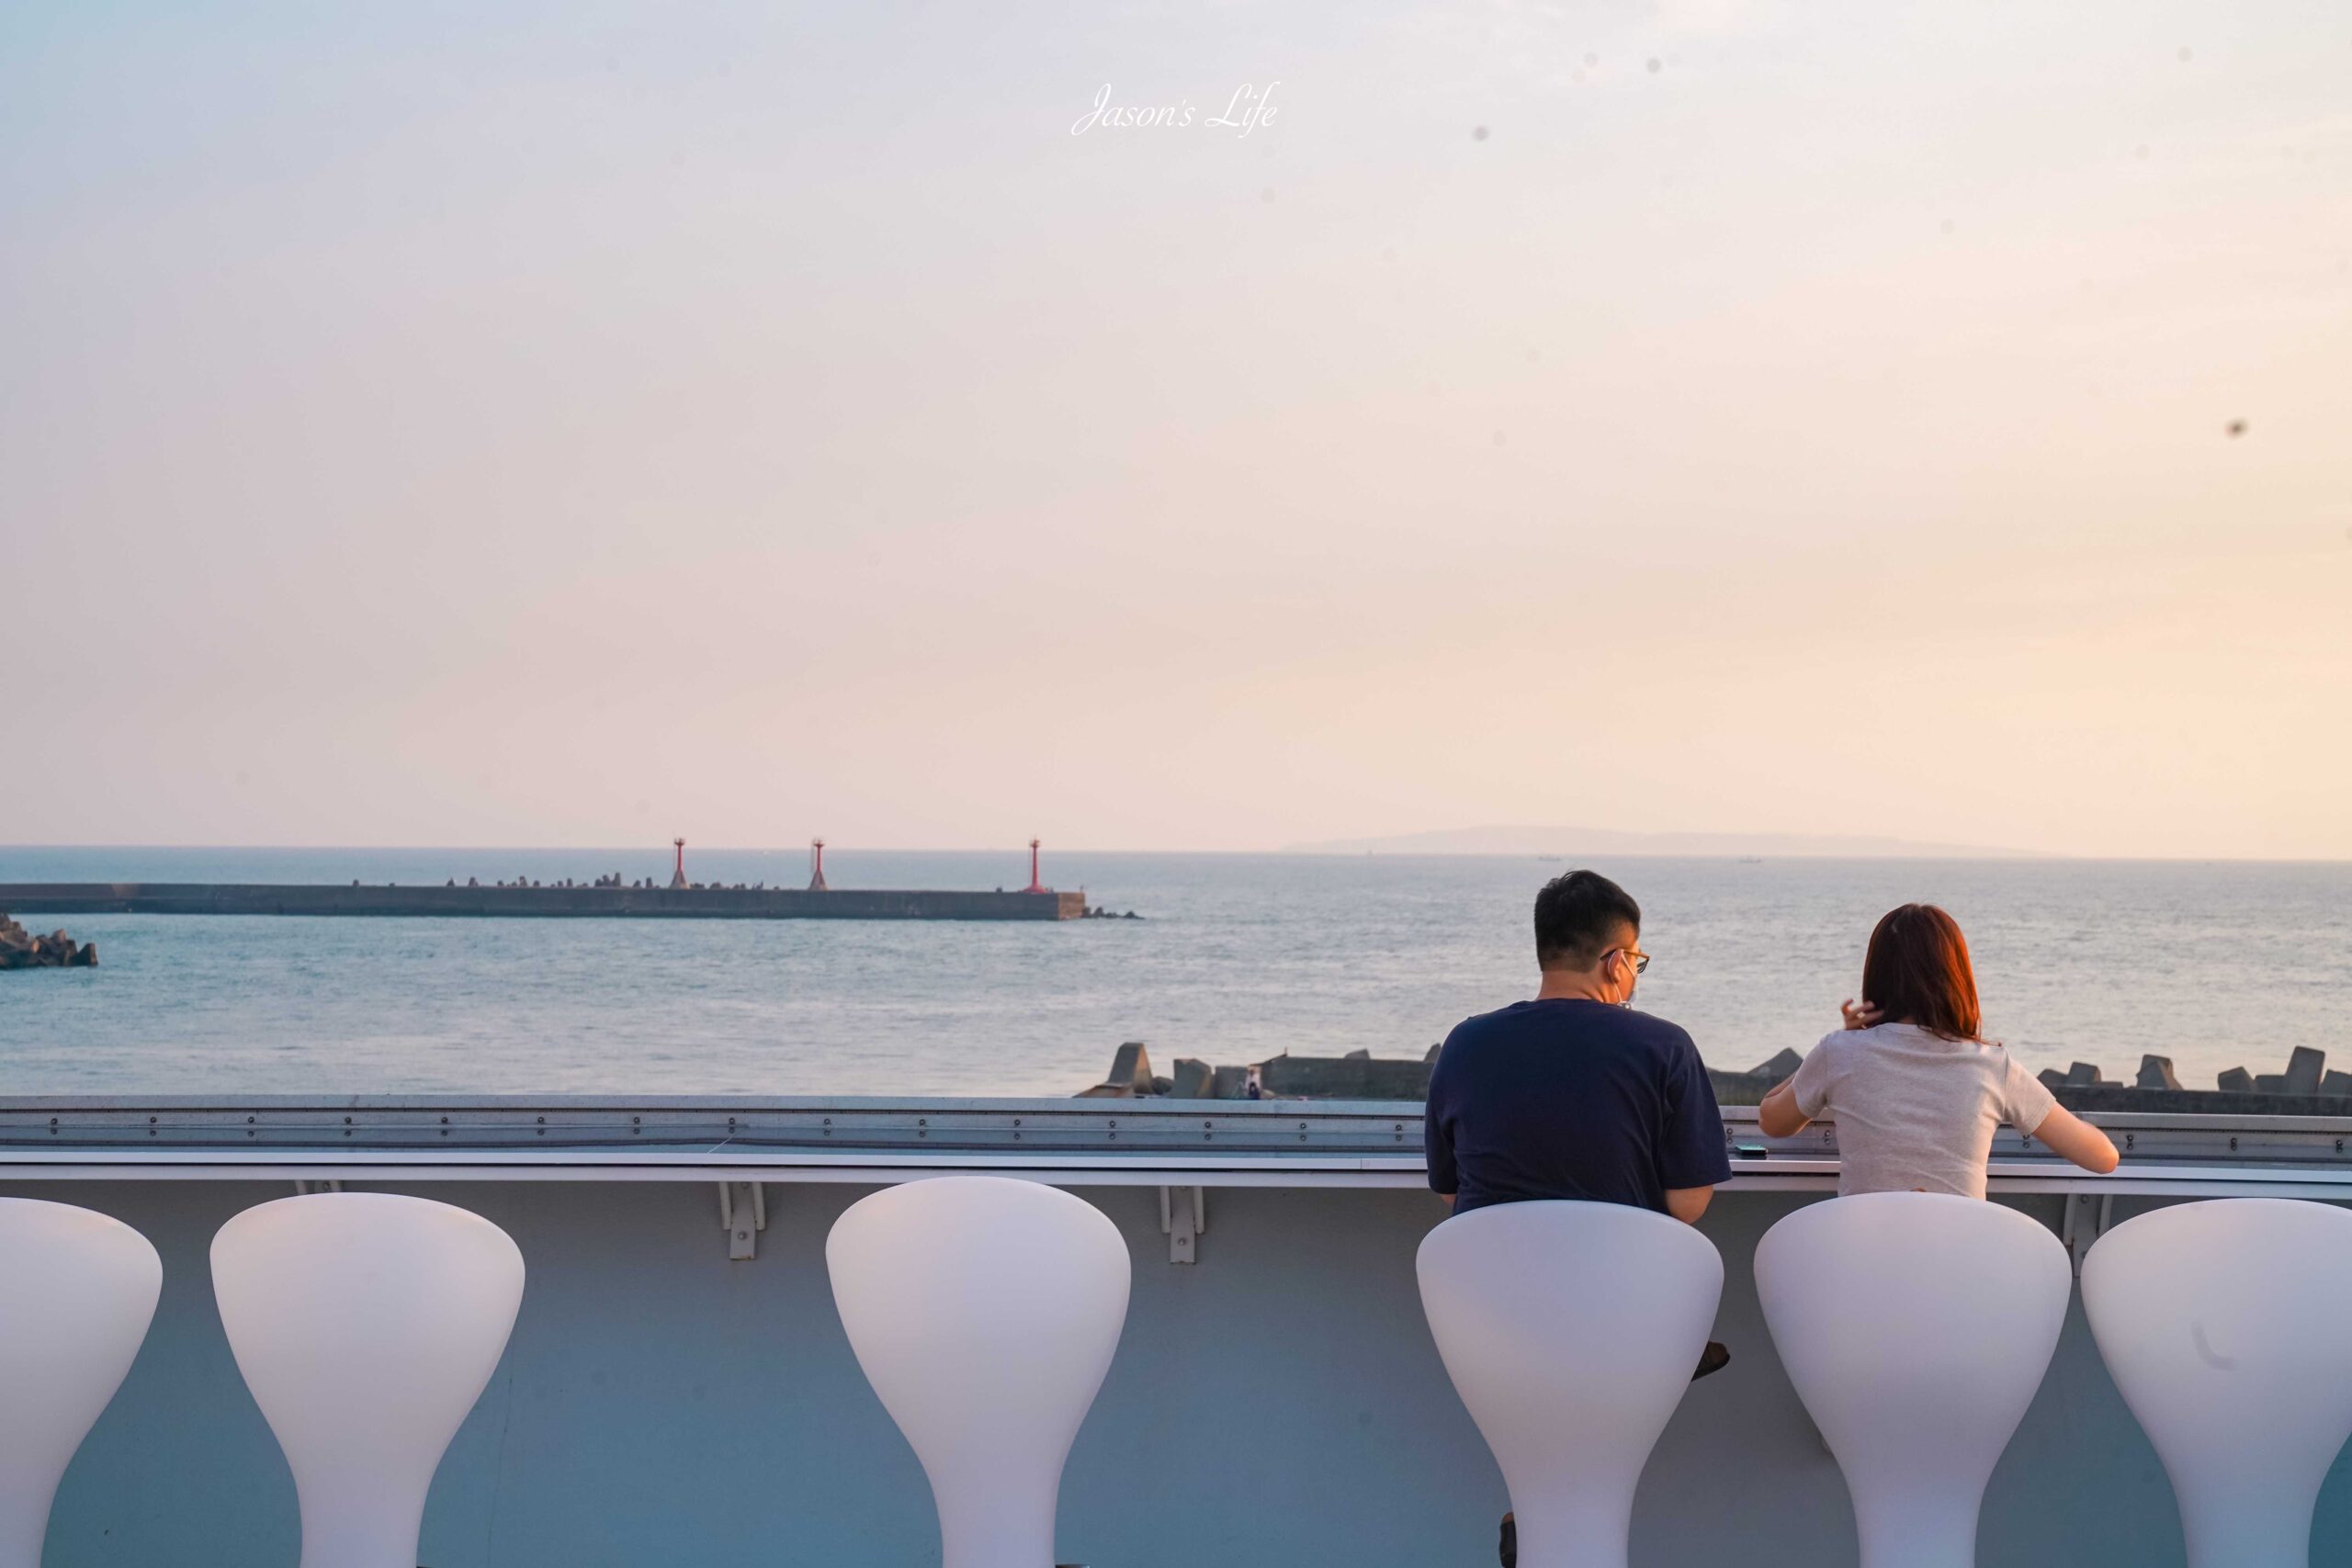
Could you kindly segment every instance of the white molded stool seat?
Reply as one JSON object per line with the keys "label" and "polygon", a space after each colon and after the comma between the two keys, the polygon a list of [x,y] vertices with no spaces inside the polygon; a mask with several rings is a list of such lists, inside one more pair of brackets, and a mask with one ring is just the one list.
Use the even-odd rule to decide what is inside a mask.
{"label": "white molded stool seat", "polygon": [[125,1378],[150,1326],[161,1290],[162,1266],[154,1247],[139,1233],[111,1217],[85,1209],[43,1201],[0,1197],[0,1568],[40,1568],[49,1514],[59,1483],[76,1450]]}
{"label": "white molded stool seat", "polygon": [[1754,1272],[1764,1315],[1788,1375],[1844,1472],[1854,1508],[1863,1568],[1972,1568],[1982,1497],[1990,1475],[2042,1381],[2063,1327],[2073,1283],[2068,1254],[2047,1227],[2014,1211],[1977,1199],[1917,1192],[1884,1192],[1834,1199],[1804,1207],[1775,1224],[1758,1246]]}
{"label": "white molded stool seat", "polygon": [[235,1215],[219,1231],[210,1248],[214,1289],[224,1329],[242,1373],[284,1451],[297,1486],[301,1522],[301,1568],[413,1568],[427,1490],[443,1454],[497,1366],[519,1309],[526,1274],[522,1255],[503,1229],[468,1211],[418,1198],[379,1193],[323,1193],[270,1201]]}
{"label": "white molded stool seat", "polygon": [[1067,1456],[1112,1360],[1126,1313],[1132,1269],[1125,1246],[1114,1223],[1084,1201],[1044,1184],[987,1177],[946,1177],[912,1181],[871,1194],[850,1207],[829,1232],[826,1257],[836,1306],[861,1369],[915,1452],[932,1485],[943,1540],[944,1568],[1047,1568],[1052,1562],[1057,1488]]}
{"label": "white molded stool seat", "polygon": [[1647,1458],[1690,1383],[1715,1315],[1723,1280],[1722,1257],[1693,1227],[1644,1209],[1593,1202],[1531,1201],[1489,1206],[1441,1222],[1418,1249],[1417,1269],[1426,1316],[1447,1372],[1503,1472],[1515,1515],[1521,1568],[1624,1568],[1634,1491]]}
{"label": "white molded stool seat", "polygon": [[2247,1198],[2187,1203],[2150,1212],[2117,1225],[2093,1246],[2081,1271],[2086,1312],[2109,1373],[2161,1458],[2179,1506],[2190,1568],[2306,1568],[2316,1495],[2352,1428],[2352,1212],[2312,1201]]}

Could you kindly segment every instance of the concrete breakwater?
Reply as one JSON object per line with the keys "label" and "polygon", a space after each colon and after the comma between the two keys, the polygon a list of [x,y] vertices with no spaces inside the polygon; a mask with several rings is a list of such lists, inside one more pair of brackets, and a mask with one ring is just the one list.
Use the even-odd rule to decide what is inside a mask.
{"label": "concrete breakwater", "polygon": [[1337,1057],[1296,1056],[1286,1052],[1254,1064],[1223,1066],[1194,1058],[1176,1057],[1170,1077],[1154,1073],[1146,1043],[1131,1041],[1119,1046],[1104,1081],[1079,1091],[1077,1098],[1130,1098],[1162,1097],[1189,1100],[1327,1099],[1416,1101],[1426,1098],[1430,1073],[1439,1049],[1433,1045],[1423,1058],[1375,1058],[1365,1049]]}
{"label": "concrete breakwater", "polygon": [[[2325,1054],[2312,1047],[2294,1046],[2283,1071],[2276,1074],[2255,1074],[2239,1066],[2220,1072],[2211,1089],[2181,1084],[2169,1056],[2143,1054],[2133,1083],[2109,1079],[2098,1064],[2075,1061],[2066,1070],[2043,1069],[2036,1076],[2063,1106],[2078,1112],[2162,1112],[2216,1116],[2352,1114],[2352,1073],[2327,1069]],[[1804,1057],[1793,1049],[1785,1049],[1770,1060],[1746,1073],[1709,1071],[1720,1104],[1752,1105],[1798,1067]]]}
{"label": "concrete breakwater", "polygon": [[[1126,1042],[1119,1047],[1103,1081],[1078,1092],[1080,1098],[1256,1099],[1423,1100],[1440,1047],[1432,1045],[1422,1057],[1376,1058],[1363,1049],[1333,1058],[1283,1054],[1251,1064],[1227,1066],[1178,1057],[1169,1076],[1155,1074],[1144,1042]],[[2098,1066],[2076,1061],[2064,1072],[2047,1068],[2038,1075],[2062,1105],[2079,1112],[2163,1112],[2215,1116],[2313,1115],[2352,1116],[2352,1073],[2326,1069],[2324,1054],[2311,1047],[2295,1047],[2283,1073],[2256,1075],[2236,1067],[2219,1073],[2213,1090],[2179,1085],[2170,1057],[2145,1055],[2133,1085],[2108,1079]],[[1721,1107],[1753,1107],[1797,1068],[1804,1057],[1794,1049],[1786,1049],[1747,1072],[1709,1068],[1710,1082]]]}
{"label": "concrete breakwater", "polygon": [[963,920],[1061,920],[1087,918],[1089,910],[1083,892],[993,892],[597,886],[317,886],[265,884],[0,883],[0,907],[27,912],[377,917],[933,919]]}
{"label": "concrete breakwater", "polygon": [[[1431,1045],[1422,1056],[1376,1057],[1362,1048],[1339,1056],[1299,1055],[1285,1052],[1255,1063],[1219,1066],[1195,1058],[1176,1057],[1169,1075],[1155,1074],[1145,1042],[1126,1042],[1120,1046],[1102,1082],[1079,1091],[1079,1098],[1130,1098],[1162,1097],[1187,1100],[1424,1100],[1440,1046]],[[1792,1052],[1747,1073],[1709,1070],[1719,1101],[1726,1105],[1753,1105],[1796,1065]]]}

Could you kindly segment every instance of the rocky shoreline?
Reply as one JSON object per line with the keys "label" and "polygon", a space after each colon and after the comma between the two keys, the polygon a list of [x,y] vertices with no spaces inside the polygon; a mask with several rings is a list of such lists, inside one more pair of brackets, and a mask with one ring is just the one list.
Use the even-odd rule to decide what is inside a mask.
{"label": "rocky shoreline", "polygon": [[46,936],[34,935],[4,913],[0,913],[0,971],[38,968],[94,966],[98,962],[96,942],[78,943],[62,930]]}

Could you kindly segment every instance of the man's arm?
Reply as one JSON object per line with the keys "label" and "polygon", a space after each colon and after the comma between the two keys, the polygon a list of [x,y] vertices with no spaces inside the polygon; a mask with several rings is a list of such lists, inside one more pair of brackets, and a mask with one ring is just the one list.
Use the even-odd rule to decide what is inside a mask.
{"label": "man's arm", "polygon": [[1670,1043],[1661,1085],[1663,1117],[1657,1142],[1657,1174],[1668,1214],[1687,1224],[1695,1224],[1707,1209],[1714,1186],[1732,1178],[1725,1142],[1725,1131],[1705,1067],[1689,1036],[1677,1030],[1678,1039]]}
{"label": "man's arm", "polygon": [[1455,1204],[1459,1183],[1447,1115],[1452,1097],[1448,1054],[1442,1044],[1437,1064],[1433,1066],[1424,1108],[1425,1164],[1430,1188],[1443,1199],[1450,1211]]}
{"label": "man's arm", "polygon": [[1711,1185],[1692,1188],[1667,1190],[1664,1194],[1668,1213],[1673,1218],[1694,1225],[1708,1208],[1713,1189]]}

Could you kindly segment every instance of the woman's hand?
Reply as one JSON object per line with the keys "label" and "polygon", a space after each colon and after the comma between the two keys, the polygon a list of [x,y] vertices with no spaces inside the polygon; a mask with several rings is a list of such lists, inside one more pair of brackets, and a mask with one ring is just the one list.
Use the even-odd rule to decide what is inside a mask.
{"label": "woman's hand", "polygon": [[1845,1029],[1850,1031],[1865,1030],[1873,1027],[1883,1021],[1883,1013],[1865,998],[1858,1006],[1854,999],[1849,998],[1841,1005]]}

